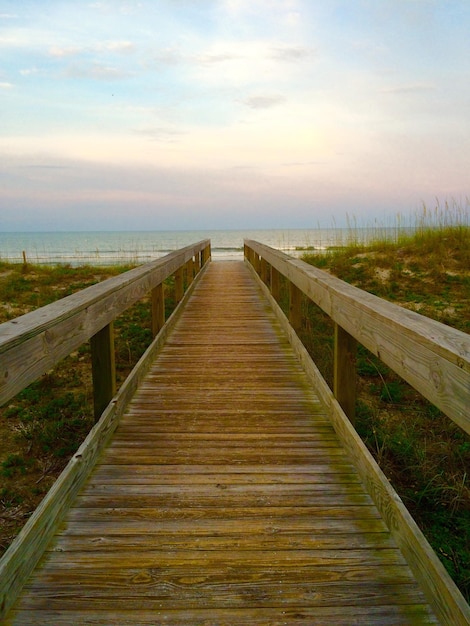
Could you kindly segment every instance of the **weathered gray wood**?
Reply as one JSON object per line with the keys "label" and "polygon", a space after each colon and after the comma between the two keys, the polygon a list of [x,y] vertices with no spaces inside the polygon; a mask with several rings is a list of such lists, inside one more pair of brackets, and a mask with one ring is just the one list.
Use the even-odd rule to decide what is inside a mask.
{"label": "weathered gray wood", "polygon": [[192,282],[194,278],[194,259],[192,256],[187,262],[185,266],[187,287],[188,286],[192,283]]}
{"label": "weathered gray wood", "polygon": [[[239,608],[231,608],[219,609],[217,623],[232,626],[247,626],[247,624],[260,624],[272,626],[298,625],[323,626],[330,624],[337,626],[351,626],[351,624],[363,624],[369,626],[403,626],[433,624],[437,623],[428,614],[425,606],[411,605],[404,610],[402,606],[374,607],[345,606],[285,607],[280,611],[278,607],[272,608],[268,607],[247,609]],[[116,626],[155,626],[156,614],[155,610],[143,609],[123,612],[118,610],[103,610],[99,613],[101,618],[98,623],[95,618],[96,612],[89,608],[80,612],[83,623],[88,625],[109,624]],[[180,609],[167,609],[158,611],[158,622],[170,626],[193,626],[197,624],[213,624],[213,608],[203,608],[185,607]],[[51,609],[43,611],[34,621],[35,626],[69,626],[75,622],[76,613],[73,609],[68,611]],[[32,624],[33,611],[23,610],[18,616],[18,624]]]}
{"label": "weathered gray wood", "polygon": [[269,271],[269,266],[265,259],[261,259],[260,268],[260,274],[261,278],[265,284],[268,284],[269,278],[268,278],[270,270]]}
{"label": "weathered gray wood", "polygon": [[270,266],[271,276],[271,293],[274,299],[279,303],[280,297],[280,274],[278,270],[272,266]]}
{"label": "weathered gray wood", "polygon": [[[0,325],[0,405],[5,402],[88,340],[130,306],[147,294],[157,285],[173,274],[195,254],[208,249],[209,243],[205,240],[113,278],[93,286],[32,312]],[[211,252],[206,252],[208,259]]]}
{"label": "weathered gray wood", "polygon": [[203,273],[201,272],[185,295],[183,300],[173,313],[128,377],[78,450],[28,521],[0,560],[0,622],[6,614],[18,595],[43,553],[60,523],[94,465],[105,444],[112,435],[122,414],[164,342],[179,318],[186,302]]}
{"label": "weathered gray wood", "polygon": [[289,320],[292,327],[298,332],[302,329],[302,307],[303,293],[292,281],[289,285]]}
{"label": "weathered gray wood", "polygon": [[94,407],[94,413],[95,419],[99,419],[102,413],[116,393],[116,374],[115,361],[114,338],[114,327],[111,322],[90,339],[91,354]]}
{"label": "weathered gray wood", "polygon": [[357,345],[356,340],[337,324],[335,324],[334,339],[334,384],[333,391],[335,396],[345,413],[354,425],[355,419],[356,389],[356,353]]}
{"label": "weathered gray wood", "polygon": [[[470,622],[470,608],[397,494],[360,438],[335,397],[281,309],[272,297],[268,289],[259,281],[261,289],[270,302],[295,351],[312,383],[319,392],[321,398],[329,410],[333,425],[343,445],[352,459],[373,500],[422,587],[441,624],[448,626],[468,626]],[[257,274],[253,270],[253,275],[257,280]]]}
{"label": "weathered gray wood", "polygon": [[165,324],[165,287],[163,282],[152,289],[151,296],[152,318],[152,333],[154,338]]}
{"label": "weathered gray wood", "polygon": [[184,278],[183,267],[179,267],[175,273],[174,277],[175,283],[175,300],[178,304],[182,299],[184,294]]}
{"label": "weathered gray wood", "polygon": [[384,362],[466,431],[470,433],[470,336],[462,332],[386,301],[346,283],[325,272],[257,242],[245,241],[247,247],[264,256],[268,262],[291,281],[309,298],[319,306],[342,328]]}

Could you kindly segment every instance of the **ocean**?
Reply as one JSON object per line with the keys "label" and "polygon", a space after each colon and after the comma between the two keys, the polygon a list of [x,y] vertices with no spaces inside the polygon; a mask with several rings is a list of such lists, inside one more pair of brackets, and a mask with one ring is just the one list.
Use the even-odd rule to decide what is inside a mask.
{"label": "ocean", "polygon": [[[293,256],[299,256],[306,251],[323,250],[336,246],[345,245],[353,240],[362,243],[378,236],[377,229],[358,228],[353,230],[347,229],[283,229],[259,230],[156,231],[50,232],[12,232],[0,233],[0,261],[23,262],[23,252],[28,262],[39,264],[52,264],[67,263],[71,265],[92,264],[90,265],[139,264],[156,259],[168,253],[204,239],[211,239],[212,259],[243,259],[243,239],[253,239]],[[398,232],[396,228],[381,229],[380,238],[394,238]]]}

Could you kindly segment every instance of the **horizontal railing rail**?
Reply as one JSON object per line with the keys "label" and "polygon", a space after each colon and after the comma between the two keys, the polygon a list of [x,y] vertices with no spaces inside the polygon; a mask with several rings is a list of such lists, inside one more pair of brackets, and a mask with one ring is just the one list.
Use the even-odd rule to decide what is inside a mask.
{"label": "horizontal railing rail", "polygon": [[303,294],[321,308],[335,322],[335,395],[347,414],[352,415],[354,403],[354,383],[352,361],[355,340],[363,345],[468,433],[470,433],[470,336],[463,332],[389,302],[342,281],[326,272],[257,242],[246,240],[245,245],[245,255],[263,280],[271,285],[271,289],[275,296],[278,281],[277,272],[286,277],[292,286],[290,290],[290,317],[293,327],[297,326],[301,300],[298,295]]}
{"label": "horizontal railing rail", "polygon": [[164,295],[163,282],[171,276],[175,275],[175,301],[180,302],[184,289],[184,274],[189,285],[195,275],[210,257],[210,240],[204,240],[97,284],[29,313],[0,325],[0,406],[87,341],[91,340],[95,417],[99,416],[115,393],[113,333],[113,322],[117,316],[143,297],[151,293],[153,335],[157,334],[165,320]]}
{"label": "horizontal railing rail", "polygon": [[[204,240],[93,286],[0,326],[1,390],[2,402],[6,401],[88,339],[92,341],[92,362],[97,422],[42,501],[0,560],[0,623],[14,603],[29,576],[41,557],[104,447],[112,435],[121,416],[170,331],[178,319],[182,309],[211,255],[210,240]],[[153,341],[115,395],[113,397],[113,371],[112,324],[114,317],[151,292]],[[175,300],[178,304],[167,321],[165,317],[163,280],[175,275]]]}
{"label": "horizontal railing rail", "polygon": [[[250,264],[309,377],[329,411],[332,423],[341,441],[354,463],[369,493],[409,564],[441,623],[447,626],[470,625],[470,608],[423,534],[354,428],[356,341],[361,343],[465,430],[470,433],[470,336],[358,289],[321,270],[255,241],[245,240],[245,260]],[[334,375],[333,391],[328,385],[297,335],[301,327],[302,301],[305,296],[322,309],[335,323]],[[281,307],[281,275],[287,280],[289,299],[287,317]]]}

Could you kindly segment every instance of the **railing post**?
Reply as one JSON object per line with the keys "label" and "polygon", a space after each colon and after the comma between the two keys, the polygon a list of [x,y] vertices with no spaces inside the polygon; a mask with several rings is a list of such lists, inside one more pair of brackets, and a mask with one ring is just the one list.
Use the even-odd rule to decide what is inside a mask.
{"label": "railing post", "polygon": [[302,324],[302,299],[303,295],[301,290],[297,286],[290,282],[289,294],[290,298],[289,303],[289,322],[296,332],[300,331]]}
{"label": "railing post", "polygon": [[90,338],[94,405],[94,416],[97,421],[113,397],[116,392],[115,358],[114,343],[114,328],[112,322]]}
{"label": "railing post", "polygon": [[163,282],[152,289],[151,296],[152,324],[152,333],[154,338],[165,324],[165,289]]}
{"label": "railing post", "polygon": [[263,282],[266,284],[268,283],[268,274],[269,270],[267,261],[263,258],[265,257],[260,257],[260,276]]}
{"label": "railing post", "polygon": [[271,265],[271,276],[270,280],[271,288],[271,293],[274,299],[279,303],[280,297],[280,274],[278,270]]}
{"label": "railing post", "polygon": [[355,339],[340,326],[335,323],[334,334],[334,379],[333,392],[340,405],[351,422],[354,424],[355,418],[356,390],[356,357],[357,343]]}
{"label": "railing post", "polygon": [[255,252],[254,255],[254,266],[257,273],[259,276],[261,273],[261,258],[259,254]]}
{"label": "railing post", "polygon": [[175,275],[175,303],[178,304],[182,299],[184,295],[184,285],[183,266],[181,266],[176,270]]}
{"label": "railing post", "polygon": [[195,273],[198,274],[201,268],[201,257],[200,253],[196,253],[194,257],[194,261]]}
{"label": "railing post", "polygon": [[186,268],[187,286],[189,287],[191,284],[194,278],[194,264],[192,256],[187,262],[186,264]]}
{"label": "railing post", "polygon": [[211,256],[211,251],[210,244],[203,249],[201,256],[202,266],[204,266]]}

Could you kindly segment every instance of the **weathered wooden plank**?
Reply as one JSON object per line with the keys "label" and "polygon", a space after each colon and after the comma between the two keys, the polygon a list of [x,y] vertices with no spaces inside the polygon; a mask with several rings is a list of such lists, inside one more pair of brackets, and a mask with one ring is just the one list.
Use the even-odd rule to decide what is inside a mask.
{"label": "weathered wooden plank", "polygon": [[[163,523],[167,520],[171,525],[175,521],[189,521],[196,529],[203,520],[215,520],[223,526],[225,520],[236,520],[239,525],[249,524],[251,520],[259,520],[264,519],[269,527],[281,529],[283,520],[306,518],[308,523],[314,524],[313,516],[325,529],[325,523],[333,525],[335,520],[347,521],[351,528],[365,531],[369,529],[370,520],[379,520],[380,516],[375,506],[371,505],[354,505],[346,507],[338,505],[316,505],[303,506],[297,505],[293,507],[283,506],[275,506],[253,507],[241,506],[224,509],[220,507],[174,507],[169,511],[158,506],[141,508],[109,506],[95,508],[87,506],[81,508],[77,507],[72,509],[69,515],[69,520],[82,523],[90,519],[109,521],[115,516],[114,524],[117,529],[116,521],[133,520],[137,523],[145,522],[148,530],[155,529],[154,522]],[[380,527],[383,531],[387,527],[382,523]]]}
{"label": "weathered wooden plank", "polygon": [[[119,550],[126,552],[147,551],[150,543],[155,548],[168,551],[187,550],[217,550],[222,551],[243,550],[260,550],[271,551],[273,546],[273,534],[248,532],[219,535],[194,535],[190,532],[152,535],[150,541],[148,535],[137,534],[117,535],[104,534],[100,537],[95,537],[96,527],[88,524],[87,528],[92,529],[93,536],[87,533],[80,535],[72,535],[64,534],[58,537],[52,551],[66,552],[95,552],[99,546],[100,553],[107,552],[115,553]],[[327,534],[327,530],[321,533],[303,532],[297,531],[289,533],[285,532],[276,537],[276,549],[283,551],[295,549],[308,550],[368,550],[395,549],[395,545],[389,533],[361,533]],[[403,568],[408,582],[412,581],[409,568]],[[383,567],[393,567],[388,564]]]}
{"label": "weathered wooden plank", "polygon": [[[412,624],[436,624],[426,607],[415,605],[403,606],[365,607],[354,607],[354,616],[343,607],[288,607],[280,608],[219,609],[218,614],[218,623],[233,626],[245,626],[250,623],[260,626],[294,626],[298,624],[308,624],[312,626],[324,626],[329,623],[338,626],[351,626],[354,622],[371,626],[408,626]],[[144,610],[132,611],[126,610],[117,612],[113,610],[101,611],[98,620],[95,613],[89,609],[66,611],[45,610],[34,622],[36,626],[69,626],[75,621],[81,624],[92,626],[99,624],[114,624],[118,626],[134,626],[138,623],[142,626],[154,626],[156,622],[174,626],[193,626],[197,624],[209,624],[214,615],[211,609],[191,609],[177,610]],[[23,611],[18,615],[19,623],[31,624],[31,611]]]}
{"label": "weathered wooden plank", "polygon": [[[250,623],[265,626],[284,626],[288,624],[309,624],[309,626],[324,626],[329,623],[338,626],[350,626],[354,624],[367,624],[367,626],[408,626],[412,624],[428,625],[437,623],[427,608],[420,605],[388,605],[376,607],[343,606],[339,608],[331,607],[303,607],[299,606],[278,608],[264,607],[262,609],[254,607],[241,609],[219,609],[217,613],[218,618],[217,623],[233,626],[245,626]],[[154,626],[156,622],[170,626],[194,626],[195,624],[208,626],[213,624],[213,611],[209,609],[186,608],[181,610],[161,609],[150,610],[142,609],[133,611],[126,609],[118,611],[111,609],[100,611],[99,616],[87,607],[81,610],[56,610],[44,609],[39,616],[36,612],[25,610],[18,612],[18,624],[32,624],[34,619],[35,626],[69,626],[77,621],[81,624],[92,626],[111,624],[118,626]]]}

